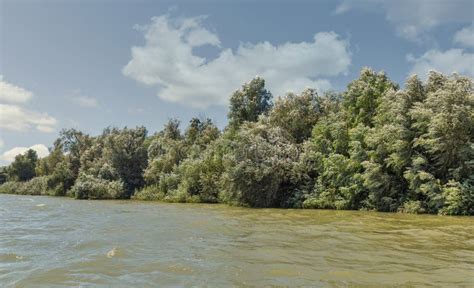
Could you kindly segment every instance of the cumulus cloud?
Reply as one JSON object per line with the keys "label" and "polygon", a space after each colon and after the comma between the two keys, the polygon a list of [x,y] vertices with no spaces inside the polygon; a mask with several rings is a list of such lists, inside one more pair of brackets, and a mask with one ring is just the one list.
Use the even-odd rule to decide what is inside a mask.
{"label": "cumulus cloud", "polygon": [[28,150],[31,149],[36,151],[39,158],[45,157],[45,156],[49,155],[49,150],[45,145],[41,144],[36,144],[29,147],[15,147],[7,151],[6,151],[0,155],[0,159],[4,164],[8,164],[14,161],[15,157],[16,156],[24,153]]}
{"label": "cumulus cloud", "polygon": [[[292,43],[288,42],[280,45],[274,45],[268,42],[252,43],[242,43],[235,51],[228,48],[222,48],[218,35],[203,26],[203,17],[190,18],[175,20],[167,15],[153,18],[149,25],[137,27],[144,33],[145,42],[143,46],[132,47],[132,58],[123,69],[123,74],[147,85],[159,87],[158,96],[167,101],[180,103],[197,107],[206,107],[212,105],[226,105],[230,94],[243,83],[258,75],[262,76],[270,90],[276,95],[282,95],[289,91],[299,92],[308,86],[321,90],[330,88],[330,81],[325,78],[346,73],[351,62],[351,57],[347,42],[343,40],[334,32],[322,32],[315,34],[312,40],[308,42]],[[196,55],[192,49],[205,45],[212,46],[219,49],[218,55],[211,60]]]}
{"label": "cumulus cloud", "polygon": [[46,113],[42,113],[27,109],[22,106],[33,97],[33,93],[22,88],[7,82],[0,75],[0,128],[15,131],[27,131],[33,129],[35,129],[41,132],[53,132],[57,122],[56,119],[50,116]]}
{"label": "cumulus cloud", "polygon": [[25,109],[23,107],[16,105],[4,104],[0,104],[0,128],[15,131],[27,131],[33,129],[35,129],[41,132],[53,132],[55,126],[57,122],[55,118],[52,117],[45,113],[40,113],[33,111]]}
{"label": "cumulus cloud", "polygon": [[445,51],[431,50],[428,51],[421,56],[417,58],[412,55],[408,55],[407,58],[408,62],[413,63],[413,66],[410,73],[419,75],[422,79],[426,78],[427,74],[430,70],[433,70],[447,74],[450,74],[454,72],[469,76],[474,77],[474,54],[465,52],[461,49],[450,49]]}
{"label": "cumulus cloud", "polygon": [[456,32],[453,41],[466,47],[469,47],[474,48],[474,24],[470,26],[466,27]]}
{"label": "cumulus cloud", "polygon": [[16,86],[5,81],[4,81],[2,76],[0,76],[0,101],[2,102],[13,103],[24,103],[28,101],[32,98],[33,94],[33,93],[20,87]]}
{"label": "cumulus cloud", "polygon": [[397,34],[403,38],[417,42],[421,42],[429,38],[427,33],[432,29],[440,25],[447,23],[455,23],[472,22],[473,1],[469,0],[437,1],[433,1],[423,0],[419,1],[407,0],[389,1],[379,0],[343,0],[335,9],[334,14],[342,14],[353,9],[362,9],[368,11],[382,11],[385,15],[386,19],[396,27]]}

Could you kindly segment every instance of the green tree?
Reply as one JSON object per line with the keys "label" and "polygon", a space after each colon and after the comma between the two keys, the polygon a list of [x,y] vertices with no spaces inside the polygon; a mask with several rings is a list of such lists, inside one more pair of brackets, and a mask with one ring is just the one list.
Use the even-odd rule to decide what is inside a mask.
{"label": "green tree", "polygon": [[204,119],[192,118],[184,136],[186,145],[191,146],[195,146],[198,153],[203,150],[211,143],[219,137],[220,133],[219,129],[215,125],[210,118]]}
{"label": "green tree", "polygon": [[298,143],[302,143],[303,141],[311,136],[312,127],[316,124],[320,116],[323,112],[320,102],[321,100],[314,89],[307,89],[299,95],[297,95],[290,93],[285,97],[280,97],[277,99],[273,108],[269,113],[269,121],[271,125],[280,127],[286,130],[294,139]]}
{"label": "green tree", "polygon": [[272,108],[272,96],[270,92],[265,89],[265,82],[261,77],[257,77],[245,84],[238,90],[233,93],[230,99],[230,103],[228,116],[229,120],[229,126],[233,128],[238,128],[244,121],[253,122],[258,120],[259,115],[267,113]]}
{"label": "green tree", "polygon": [[408,184],[404,176],[404,174],[410,164],[412,155],[412,145],[415,133],[412,128],[412,119],[409,112],[416,103],[421,103],[426,97],[423,85],[417,76],[410,77],[405,86],[405,90],[400,91],[390,90],[386,91],[380,99],[373,121],[374,127],[369,130],[365,138],[368,148],[369,159],[363,163],[365,170],[363,174],[364,186],[368,189],[369,193],[367,204],[372,208],[384,211],[395,211],[407,200],[408,194]]}
{"label": "green tree", "polygon": [[9,170],[9,178],[13,180],[20,181],[28,181],[36,176],[35,170],[38,159],[37,154],[35,150],[29,149],[25,153],[17,155],[14,160],[11,164]]}
{"label": "green tree", "polygon": [[471,189],[474,185],[474,103],[474,96],[472,79],[456,75],[449,77],[435,72],[431,72],[427,81],[425,90],[427,94],[426,99],[422,102],[416,103],[410,111],[410,115],[413,119],[412,127],[415,131],[415,137],[413,141],[414,154],[411,165],[404,174],[410,186],[411,198],[420,200],[425,211],[431,213],[460,214],[468,214],[473,212],[469,207],[474,206]]}
{"label": "green tree", "polygon": [[225,193],[223,194],[224,201],[254,207],[279,207],[281,204],[286,185],[291,182],[292,167],[298,156],[298,149],[292,142],[291,137],[286,131],[278,127],[273,127],[264,121],[260,121],[255,123],[250,122],[243,124],[232,144],[232,152],[226,158],[224,164],[227,168],[223,180]]}
{"label": "green tree", "polygon": [[147,165],[147,152],[143,144],[147,134],[145,127],[138,127],[134,129],[125,128],[121,130],[117,129],[113,129],[111,133],[106,137],[104,147],[104,157],[109,166],[102,166],[103,171],[99,171],[106,175],[112,175],[116,172],[125,186],[126,197],[130,197],[137,188],[141,188],[144,184],[143,172]]}
{"label": "green tree", "polygon": [[78,177],[81,166],[81,157],[84,152],[88,149],[92,143],[92,140],[90,136],[82,132],[75,129],[65,129],[60,132],[60,137],[58,143],[62,148],[64,153],[68,154],[67,160],[70,163],[69,168],[71,169],[72,175],[76,178]]}
{"label": "green tree", "polygon": [[375,115],[380,99],[385,92],[391,90],[398,90],[398,85],[389,80],[389,79],[384,72],[377,73],[369,68],[362,68],[359,78],[351,82],[348,86],[347,90],[344,94],[343,104],[346,111],[347,111],[349,124],[353,126],[360,124],[371,127],[373,126],[373,118]]}

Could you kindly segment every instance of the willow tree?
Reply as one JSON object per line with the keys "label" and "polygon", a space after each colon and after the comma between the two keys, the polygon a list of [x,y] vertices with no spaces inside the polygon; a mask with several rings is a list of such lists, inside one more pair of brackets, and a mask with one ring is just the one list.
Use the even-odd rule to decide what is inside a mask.
{"label": "willow tree", "polygon": [[365,169],[363,175],[364,185],[368,190],[368,206],[383,211],[396,211],[406,200],[410,198],[408,194],[408,184],[404,176],[405,171],[411,162],[412,152],[412,145],[415,135],[415,131],[411,128],[413,120],[409,112],[417,103],[421,103],[426,98],[425,91],[422,83],[416,76],[412,76],[407,81],[405,90],[401,90],[397,91],[392,89],[385,92],[380,99],[380,103],[376,110],[373,121],[374,127],[370,129],[366,136],[366,140],[368,147],[369,159],[363,163]]}
{"label": "willow tree", "polygon": [[299,95],[292,93],[290,93],[284,97],[280,97],[276,100],[273,108],[269,113],[269,121],[271,125],[280,127],[287,131],[293,138],[295,142],[300,143],[307,139],[311,136],[312,127],[316,124],[319,118],[322,113],[322,109],[320,103],[320,99],[314,89],[306,89]]}
{"label": "willow tree", "polygon": [[279,207],[285,195],[287,186],[291,180],[292,168],[297,158],[298,154],[297,148],[293,143],[290,135],[283,129],[269,125],[265,119],[254,123],[244,123],[232,143],[232,148],[226,158],[225,161],[226,172],[223,176],[224,201],[254,207]]}
{"label": "willow tree", "polygon": [[231,95],[228,116],[230,127],[235,128],[239,127],[243,122],[253,122],[257,121],[259,116],[268,112],[272,106],[272,95],[269,91],[265,89],[265,80],[259,77],[256,77],[249,82],[244,84],[239,90],[237,90]]}
{"label": "willow tree", "polygon": [[[410,112],[413,122],[412,126],[416,131],[416,136],[413,145],[417,153],[413,156],[411,168],[404,174],[410,184],[410,189],[417,194],[418,198],[425,202],[425,208],[430,212],[434,213],[438,212],[448,203],[443,213],[458,214],[473,214],[474,194],[473,190],[474,182],[474,98],[472,79],[456,75],[450,77],[431,71],[426,85],[427,97],[422,103],[416,103]],[[459,206],[450,210],[449,206]],[[453,194],[459,194],[456,198]]]}

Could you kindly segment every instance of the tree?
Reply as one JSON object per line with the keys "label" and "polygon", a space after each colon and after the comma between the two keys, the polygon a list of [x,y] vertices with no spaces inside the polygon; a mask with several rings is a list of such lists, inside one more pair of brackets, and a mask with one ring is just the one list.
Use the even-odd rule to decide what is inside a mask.
{"label": "tree", "polygon": [[176,119],[168,119],[170,120],[166,123],[162,132],[163,133],[165,138],[176,140],[181,139],[181,132],[179,128],[180,124],[180,121]]}
{"label": "tree", "polygon": [[0,185],[1,185],[6,182],[7,182],[9,176],[8,175],[8,167],[6,166],[2,166],[4,167],[0,167]]}
{"label": "tree", "polygon": [[368,148],[369,159],[363,163],[365,170],[363,174],[364,186],[369,192],[368,201],[368,205],[373,208],[384,211],[396,211],[408,198],[408,184],[404,176],[404,174],[411,161],[412,153],[412,143],[416,132],[411,128],[412,120],[409,112],[416,103],[421,103],[426,97],[423,85],[417,76],[410,77],[405,86],[405,90],[400,91],[390,90],[386,91],[381,97],[373,121],[374,127],[370,129],[365,138]]}
{"label": "tree", "polygon": [[104,150],[103,154],[109,167],[103,166],[107,171],[100,171],[106,175],[111,173],[108,172],[117,173],[124,185],[126,198],[134,194],[135,189],[140,188],[144,185],[143,172],[147,165],[147,151],[143,145],[147,134],[145,127],[138,127],[134,129],[125,128],[121,130],[117,129],[113,129],[111,133],[105,139]]}
{"label": "tree", "polygon": [[38,158],[37,154],[35,150],[29,149],[24,154],[20,154],[15,157],[15,160],[11,164],[9,170],[9,178],[13,180],[22,181],[27,181],[35,177],[36,175],[35,171],[36,165]]}
{"label": "tree", "polygon": [[391,90],[398,90],[398,85],[389,80],[389,79],[384,72],[377,73],[369,68],[362,68],[359,78],[351,82],[348,86],[347,90],[344,94],[343,104],[348,116],[349,125],[354,126],[361,124],[372,127],[373,123],[372,119],[376,112],[380,99],[385,92]]}
{"label": "tree", "polygon": [[182,161],[187,157],[188,151],[187,147],[184,142],[179,127],[179,122],[174,120],[170,120],[161,132],[155,135],[151,141],[147,151],[148,159],[148,164],[144,172],[144,178],[147,185],[158,185],[162,177],[173,172],[180,163]]}
{"label": "tree", "polygon": [[75,129],[65,129],[60,132],[60,137],[58,141],[60,146],[63,150],[63,152],[68,154],[68,160],[70,163],[70,168],[75,179],[78,177],[81,166],[81,161],[80,159],[83,153],[89,148],[92,143],[92,140],[90,136],[82,132]]}
{"label": "tree", "polygon": [[55,172],[54,171],[57,164],[65,160],[65,156],[64,155],[61,140],[57,139],[54,144],[53,148],[48,149],[50,150],[50,151],[49,155],[38,160],[38,162],[36,166],[36,175],[39,176],[45,176],[50,175]]}
{"label": "tree", "polygon": [[185,141],[188,146],[196,145],[199,150],[203,150],[206,146],[218,138],[220,134],[219,130],[212,121],[210,118],[204,119],[200,119],[195,117],[190,120],[190,123],[185,133]]}
{"label": "tree", "polygon": [[259,115],[267,113],[272,108],[272,96],[270,92],[265,89],[265,82],[261,77],[257,77],[242,86],[242,88],[234,92],[230,99],[230,103],[228,116],[229,120],[229,126],[232,128],[238,128],[243,122],[254,122],[258,120]]}
{"label": "tree", "polygon": [[225,172],[224,159],[228,152],[229,146],[229,141],[223,137],[218,140],[208,145],[198,158],[186,158],[177,169],[180,176],[180,182],[177,189],[182,193],[191,197],[198,197],[200,202],[219,202],[219,195],[222,191],[221,186],[221,178],[223,173]]}
{"label": "tree", "polygon": [[226,171],[224,176],[224,201],[254,207],[279,207],[281,202],[286,200],[282,198],[287,183],[290,182],[293,164],[298,156],[298,152],[297,147],[291,142],[291,136],[282,129],[278,127],[273,127],[264,121],[260,121],[255,123],[244,123],[232,144],[233,148],[225,161]]}
{"label": "tree", "polygon": [[431,72],[427,81],[425,90],[427,94],[426,99],[422,102],[416,103],[410,111],[410,115],[413,119],[412,126],[415,131],[415,136],[412,148],[415,152],[412,158],[411,165],[407,170],[404,175],[409,183],[411,198],[420,200],[424,209],[430,213],[461,214],[474,213],[469,207],[474,207],[474,199],[471,190],[474,185],[474,97],[472,79],[456,75],[449,77],[435,72]]}
{"label": "tree", "polygon": [[296,143],[302,143],[303,141],[311,136],[312,127],[316,124],[323,111],[320,103],[320,99],[314,89],[306,89],[300,95],[296,95],[290,92],[286,97],[281,97],[277,99],[273,108],[269,113],[269,121],[271,125],[278,126],[286,130],[294,139]]}
{"label": "tree", "polygon": [[474,172],[470,161],[474,155],[473,139],[474,131],[474,96],[472,79],[455,75],[449,78],[432,71],[429,77],[427,90],[428,90],[426,101],[416,104],[410,113],[414,119],[414,127],[420,131],[414,141],[414,146],[424,153],[432,166],[431,168],[435,176],[445,182],[451,179],[459,180],[465,179]]}

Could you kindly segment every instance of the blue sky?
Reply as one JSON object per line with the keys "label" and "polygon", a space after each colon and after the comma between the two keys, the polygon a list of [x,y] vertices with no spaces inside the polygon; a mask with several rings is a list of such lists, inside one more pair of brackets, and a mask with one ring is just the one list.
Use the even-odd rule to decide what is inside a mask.
{"label": "blue sky", "polygon": [[288,91],[298,92],[307,87],[340,91],[366,66],[386,71],[390,78],[402,85],[408,74],[416,73],[423,77],[431,68],[445,73],[457,72],[474,77],[473,2],[461,0],[391,1],[370,0],[348,1],[36,1],[0,1],[0,164],[8,164],[15,155],[32,146],[43,157],[61,129],[74,127],[96,135],[106,126],[129,127],[144,125],[152,132],[160,130],[168,118],[178,117],[184,125],[194,116],[210,116],[222,129],[226,124],[227,101],[230,94],[244,82],[257,75],[264,77],[274,96],[284,95]]}

